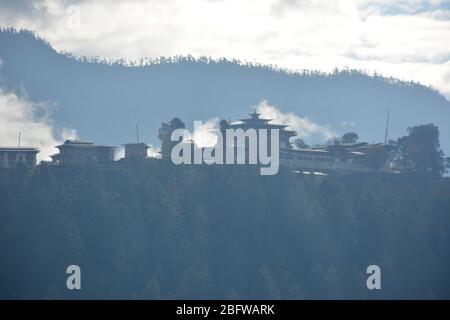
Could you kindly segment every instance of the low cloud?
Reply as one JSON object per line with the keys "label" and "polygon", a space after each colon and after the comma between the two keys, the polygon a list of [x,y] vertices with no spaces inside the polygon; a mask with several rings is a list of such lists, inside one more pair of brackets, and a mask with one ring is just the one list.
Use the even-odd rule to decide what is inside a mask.
{"label": "low cloud", "polygon": [[46,160],[50,160],[49,156],[58,152],[55,146],[67,139],[72,139],[77,137],[76,130],[64,128],[59,132],[55,134],[53,127],[53,122],[51,118],[50,107],[48,104],[40,103],[35,103],[12,92],[8,92],[0,88],[0,146],[17,146],[19,131],[21,134],[21,146],[40,148],[40,152],[37,156],[38,161]]}
{"label": "low cloud", "polygon": [[160,159],[161,157],[160,149],[155,149],[154,147],[150,146],[150,147],[147,151],[147,156],[151,158],[156,158]]}
{"label": "low cloud", "polygon": [[[314,135],[317,142],[324,142],[337,136],[331,129],[315,123],[307,118],[303,118],[293,113],[284,113],[279,109],[276,106],[270,105],[268,101],[262,100],[256,108],[257,112],[261,113],[261,118],[272,119],[271,123],[287,125],[287,129],[295,131],[298,137],[305,140],[311,140]],[[215,145],[217,141],[217,134],[219,131],[219,118],[212,118],[195,127],[193,135],[189,135],[184,137],[185,140],[193,140],[198,147],[211,147]],[[239,121],[233,121],[231,123],[238,123]]]}
{"label": "low cloud", "polygon": [[284,113],[280,111],[277,107],[271,105],[264,99],[256,108],[257,112],[261,113],[262,117],[268,119],[273,119],[272,123],[288,125],[288,130],[292,130],[297,132],[297,137],[307,141],[312,139],[313,135],[315,136],[315,140],[324,142],[336,136],[336,135],[331,129],[317,124],[307,118],[303,118],[293,113]]}
{"label": "low cloud", "polygon": [[[187,130],[183,136],[184,141],[194,142],[198,148],[213,147],[217,142],[217,134],[219,131],[219,118],[212,118],[205,121],[204,122],[200,120],[194,121],[194,126],[193,131]],[[157,153],[155,150],[155,156]]]}
{"label": "low cloud", "polygon": [[193,139],[195,143],[198,147],[213,147],[217,142],[217,138],[216,133],[217,135],[219,121],[218,118],[212,118],[203,123],[195,128],[194,127],[194,132]]}

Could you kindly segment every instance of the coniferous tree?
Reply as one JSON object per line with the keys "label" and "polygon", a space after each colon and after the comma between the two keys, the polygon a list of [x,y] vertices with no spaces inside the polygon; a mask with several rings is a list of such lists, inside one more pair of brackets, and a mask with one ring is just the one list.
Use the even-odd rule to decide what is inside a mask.
{"label": "coniferous tree", "polygon": [[445,169],[444,164],[445,164],[443,151],[440,149],[439,136],[439,128],[432,124],[427,124],[408,128],[408,136],[399,138],[397,142],[397,147],[401,155],[398,162],[402,168],[419,173],[431,173],[434,175],[441,175]]}
{"label": "coniferous tree", "polygon": [[185,124],[177,116],[171,120],[169,122],[163,123],[161,127],[158,132],[158,137],[161,142],[161,154],[163,159],[170,159],[171,152],[174,145],[180,141],[172,141],[171,138],[172,132],[177,129],[185,129]]}

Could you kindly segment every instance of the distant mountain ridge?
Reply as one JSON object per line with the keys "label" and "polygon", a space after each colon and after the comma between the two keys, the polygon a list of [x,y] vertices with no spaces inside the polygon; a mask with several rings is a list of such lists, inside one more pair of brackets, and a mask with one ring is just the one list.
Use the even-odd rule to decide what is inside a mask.
{"label": "distant mountain ridge", "polygon": [[[327,74],[316,72],[293,73],[265,66],[240,64],[236,61],[183,58],[176,60],[162,58],[156,63],[139,66],[126,66],[118,62],[112,64],[75,57],[65,53],[58,53],[49,44],[29,31],[0,30],[0,87],[19,92],[24,89],[32,101],[54,101],[57,106],[53,114],[56,126],[76,128],[81,138],[116,145],[134,140],[134,125],[139,122],[142,140],[158,146],[157,131],[162,121],[178,116],[191,127],[194,120],[206,120],[214,117],[225,118],[241,118],[264,98],[284,112],[292,112],[341,133],[354,130],[365,141],[382,141],[384,133],[387,110],[391,110],[390,138],[394,138],[405,134],[408,126],[432,122],[440,128],[442,147],[448,156],[450,151],[450,102],[435,90],[422,85],[374,75],[370,76],[359,71],[349,70]],[[353,126],[342,126],[351,122]]]}

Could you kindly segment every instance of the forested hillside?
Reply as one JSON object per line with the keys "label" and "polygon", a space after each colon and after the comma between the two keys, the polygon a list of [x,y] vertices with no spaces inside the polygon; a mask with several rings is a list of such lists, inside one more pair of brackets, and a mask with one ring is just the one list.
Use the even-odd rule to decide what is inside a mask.
{"label": "forested hillside", "polygon": [[[20,168],[0,172],[0,298],[135,298],[139,299],[182,298],[266,298],[274,299],[357,298],[450,298],[450,179],[414,173],[391,175],[370,174],[315,176],[297,174],[281,170],[277,176],[261,176],[256,168],[239,166],[210,167],[198,166],[174,166],[162,160],[150,160],[145,162],[123,162],[108,166],[65,167],[43,166],[35,170]],[[80,265],[82,272],[82,290],[69,291],[66,287],[66,267],[72,264]],[[372,264],[380,265],[382,272],[382,290],[369,291],[366,287],[366,267]]]}
{"label": "forested hillside", "polygon": [[[308,119],[340,135],[350,130],[357,132],[363,141],[376,142],[383,141],[384,137],[387,111],[391,110],[389,137],[394,140],[405,134],[407,127],[425,123],[433,123],[441,129],[443,151],[450,154],[450,102],[438,92],[420,84],[366,73],[362,70],[338,70],[329,74],[311,70],[300,71],[280,70],[273,66],[250,64],[234,60],[185,57],[171,57],[149,58],[130,65],[123,61],[107,61],[94,57],[75,57],[71,54],[54,51],[51,45],[31,32],[6,29],[0,32],[0,88],[23,95],[32,101],[45,103],[51,106],[55,132],[62,127],[76,129],[81,139],[104,144],[118,145],[135,140],[135,125],[139,122],[142,140],[156,146],[158,142],[155,133],[162,122],[176,115],[183,119],[191,130],[194,120],[242,118],[264,99],[284,113],[292,112],[297,115]],[[23,131],[24,137],[33,133]]]}

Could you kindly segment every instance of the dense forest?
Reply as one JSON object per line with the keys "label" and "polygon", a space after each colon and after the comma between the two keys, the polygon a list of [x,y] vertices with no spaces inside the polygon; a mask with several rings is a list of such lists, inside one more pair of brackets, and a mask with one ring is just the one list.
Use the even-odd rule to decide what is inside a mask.
{"label": "dense forest", "polygon": [[[83,136],[101,143],[119,144],[139,121],[146,121],[142,136],[153,137],[150,143],[157,143],[155,132],[163,120],[178,114],[185,122],[214,117],[226,118],[244,114],[264,97],[274,104],[340,130],[342,122],[352,118],[356,126],[331,143],[352,143],[358,140],[373,141],[383,134],[387,109],[392,111],[394,122],[390,143],[397,153],[395,160],[400,170],[395,174],[372,173],[316,175],[299,174],[282,167],[276,176],[262,176],[255,166],[176,166],[166,159],[169,133],[176,126],[173,121],[164,124],[158,133],[164,158],[79,166],[42,164],[36,168],[18,167],[0,171],[0,299],[23,298],[101,299],[105,298],[148,299],[311,299],[450,298],[450,178],[445,176],[450,160],[443,155],[449,150],[449,102],[437,92],[426,87],[353,70],[345,70],[327,74],[308,72],[299,73],[233,61],[183,57],[143,61],[131,66],[122,61],[100,61],[56,52],[49,44],[27,31],[1,30],[0,35],[1,87],[16,92],[23,88],[32,101],[55,102],[54,118],[56,127],[76,128]],[[383,289],[369,291],[366,286],[366,267],[373,264],[381,266]],[[82,290],[68,290],[66,267],[73,264],[81,266]],[[294,143],[297,148],[310,147],[298,138]],[[439,141],[439,128],[443,139],[442,150]]]}
{"label": "dense forest", "polygon": [[[311,299],[316,298],[450,298],[450,179],[428,174],[365,174],[320,176],[297,174],[282,169],[277,176],[261,176],[253,166],[175,166],[166,161],[155,159],[141,162],[124,161],[106,166],[42,166],[36,171],[19,166],[15,169],[0,171],[0,298],[134,298],[138,299],[213,298]],[[82,272],[82,290],[69,291],[66,287],[66,267],[72,264],[80,265]],[[366,267],[372,264],[380,265],[382,272],[382,290],[369,291],[366,287]]]}

